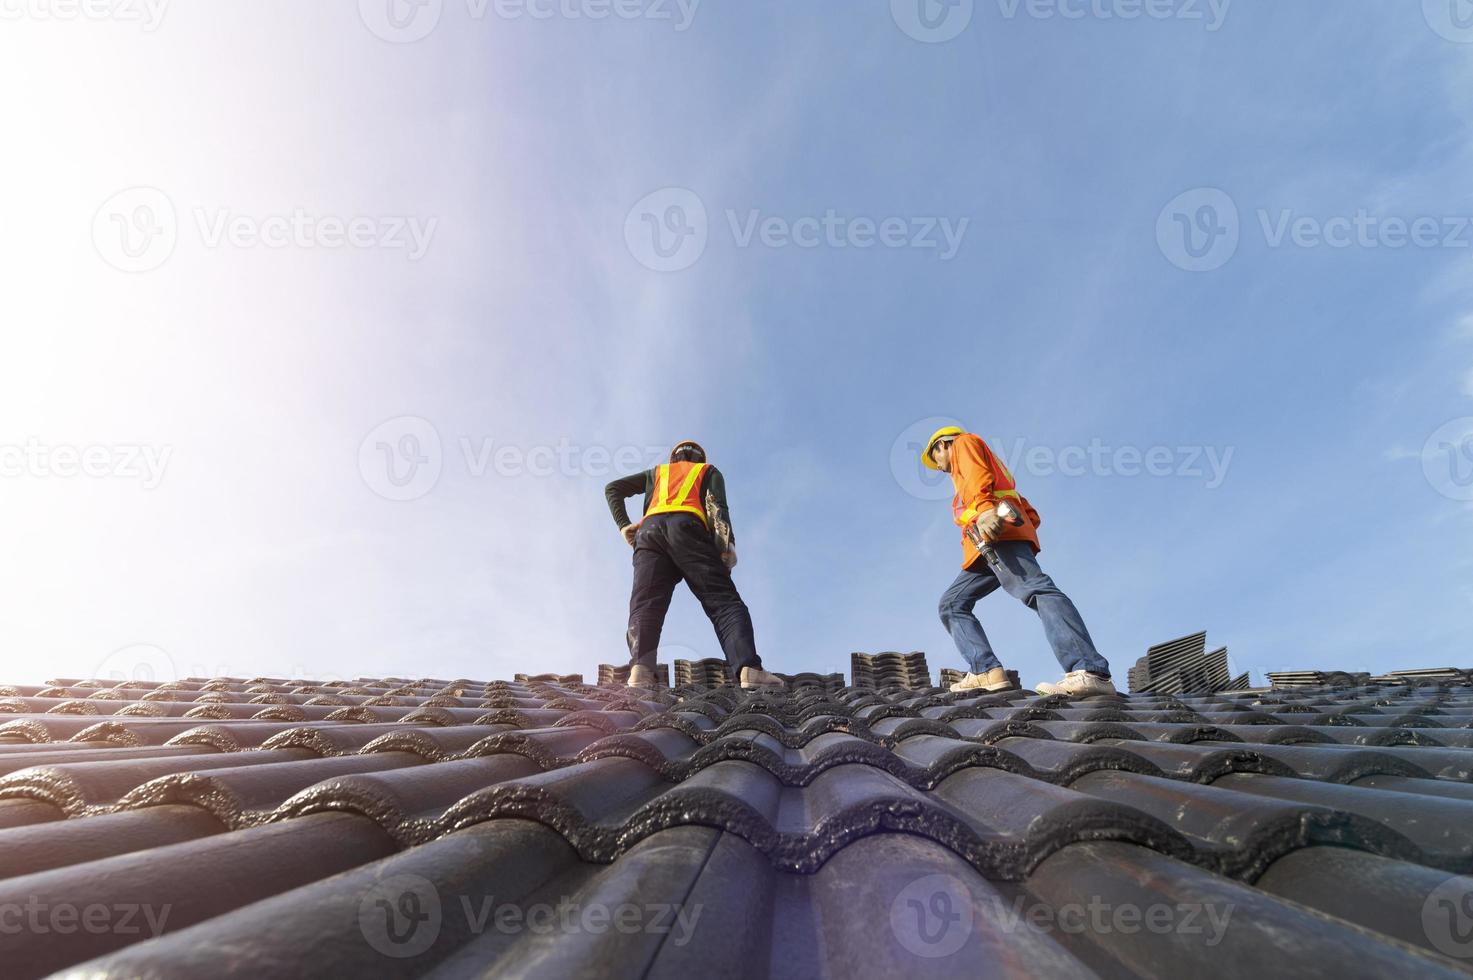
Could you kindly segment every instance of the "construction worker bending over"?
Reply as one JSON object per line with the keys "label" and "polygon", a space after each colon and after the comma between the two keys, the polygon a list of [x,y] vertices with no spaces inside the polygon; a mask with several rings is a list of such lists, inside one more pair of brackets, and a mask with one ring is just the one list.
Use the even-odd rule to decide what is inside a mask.
{"label": "construction worker bending over", "polygon": [[[654,687],[656,655],[664,620],[676,585],[684,579],[716,629],[727,664],[742,688],[783,687],[783,680],[764,670],[757,654],[751,617],[734,584],[730,570],[737,564],[723,475],[707,462],[703,447],[688,440],[674,447],[668,463],[612,482],[605,488],[608,505],[626,541],[633,547],[633,583],[627,639],[632,661],[628,687]],[[642,492],[645,496],[644,518],[636,525],[630,521],[624,500]]]}
{"label": "construction worker bending over", "polygon": [[[963,570],[939,601],[940,618],[968,665],[969,674],[950,688],[955,692],[978,690],[992,692],[1008,689],[1011,685],[973,610],[977,602],[1000,587],[1038,613],[1052,651],[1066,673],[1059,684],[1037,684],[1037,692],[1078,697],[1115,692],[1107,661],[1099,654],[1075,605],[1040,568],[1036,556],[1041,549],[1037,538],[1038,514],[1018,492],[1012,474],[981,438],[955,427],[945,427],[933,434],[924,449],[922,463],[929,468],[950,473],[955,490],[952,507],[955,523],[962,528]],[[1011,515],[1017,526],[1010,526],[1003,514]],[[980,531],[980,542],[972,539]]]}

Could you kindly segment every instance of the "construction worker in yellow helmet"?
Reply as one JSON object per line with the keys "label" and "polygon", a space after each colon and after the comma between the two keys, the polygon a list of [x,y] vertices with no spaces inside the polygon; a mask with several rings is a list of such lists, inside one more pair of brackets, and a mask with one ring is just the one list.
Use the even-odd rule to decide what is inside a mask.
{"label": "construction worker in yellow helmet", "polygon": [[[756,650],[751,615],[736,588],[731,573],[737,562],[723,474],[707,462],[705,449],[689,439],[673,448],[668,463],[611,482],[606,488],[606,500],[624,539],[633,549],[634,575],[627,640],[632,661],[627,686],[652,689],[656,683],[656,655],[665,617],[676,586],[685,580],[715,628],[734,680],[744,689],[782,689],[783,679],[764,669]],[[636,525],[628,517],[625,500],[639,493],[646,497],[643,518]]]}
{"label": "construction worker in yellow helmet", "polygon": [[982,439],[957,427],[942,427],[931,436],[922,453],[923,466],[950,474],[955,491],[952,508],[954,522],[962,529],[963,570],[939,601],[939,616],[968,665],[968,675],[950,687],[953,692],[997,692],[1012,686],[973,609],[977,602],[1000,587],[1039,613],[1049,646],[1066,673],[1060,683],[1038,683],[1037,693],[1081,697],[1115,693],[1108,662],[1097,650],[1075,605],[1039,567],[1038,513],[1019,492],[1011,472]]}

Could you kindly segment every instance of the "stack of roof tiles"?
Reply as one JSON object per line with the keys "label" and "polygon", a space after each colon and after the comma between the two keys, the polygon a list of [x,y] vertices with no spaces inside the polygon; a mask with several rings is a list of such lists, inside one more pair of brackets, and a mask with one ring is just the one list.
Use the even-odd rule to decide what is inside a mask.
{"label": "stack of roof tiles", "polygon": [[912,689],[929,689],[931,685],[929,669],[923,651],[904,654],[889,652],[877,654],[856,653],[851,654],[851,682],[854,687],[883,689],[893,687]]}
{"label": "stack of roof tiles", "polygon": [[531,675],[524,673],[517,673],[514,677],[515,682],[524,684],[529,683],[553,683],[567,685],[578,685],[583,683],[583,674],[573,674],[561,675],[550,673]]}
{"label": "stack of roof tiles", "polygon": [[[626,685],[631,669],[631,665],[626,663],[621,665],[600,664],[597,669],[598,685],[602,687],[621,686]],[[655,670],[657,682],[661,687],[668,687],[670,682],[669,664],[657,664]]]}
{"label": "stack of roof tiles", "polygon": [[1462,685],[1473,685],[1473,670],[1444,667],[1442,668],[1427,668],[1393,671],[1377,680],[1383,683],[1402,683]]}
{"label": "stack of roof tiles", "polygon": [[675,660],[675,682],[677,687],[690,687],[709,688],[731,685],[731,679],[726,660],[718,658],[707,658],[695,661],[679,659]]}
{"label": "stack of roof tiles", "polygon": [[775,672],[777,677],[784,681],[788,686],[789,690],[796,692],[802,689],[815,688],[829,692],[837,692],[846,686],[843,675],[839,673],[819,674],[815,672],[803,672],[795,674],[788,674]]}
{"label": "stack of roof tiles", "polygon": [[1227,647],[1222,647],[1210,652],[1206,650],[1206,632],[1204,631],[1153,646],[1128,670],[1128,681],[1131,692],[1176,695],[1188,692],[1209,693],[1247,690],[1250,686],[1249,676],[1246,672],[1235,677],[1230,676]]}
{"label": "stack of roof tiles", "polygon": [[1336,687],[1347,687],[1371,683],[1371,674],[1363,672],[1305,670],[1307,671],[1289,671],[1269,672],[1267,676],[1273,688],[1278,689]]}
{"label": "stack of roof tiles", "polygon": [[1113,696],[1074,701],[1022,691],[984,697],[894,688],[747,694],[731,687],[692,694],[532,682],[361,681],[339,686],[222,679],[107,689],[72,683],[6,689],[0,747],[0,967],[7,978],[65,970],[91,978],[528,975],[570,977],[1322,976],[1327,977],[1463,977],[1473,951],[1463,916],[1472,898],[1473,841],[1473,690],[1413,685],[1191,697]]}

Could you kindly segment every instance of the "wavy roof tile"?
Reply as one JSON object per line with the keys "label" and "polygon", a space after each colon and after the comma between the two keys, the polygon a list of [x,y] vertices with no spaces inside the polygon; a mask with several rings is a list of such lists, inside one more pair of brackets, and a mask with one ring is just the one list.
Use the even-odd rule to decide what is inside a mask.
{"label": "wavy roof tile", "polygon": [[[893,654],[857,659],[860,670],[901,679],[890,687],[840,687],[832,675],[799,675],[791,692],[748,694],[728,686],[650,691],[588,686],[549,674],[508,682],[385,679],[317,686],[287,679],[208,679],[111,689],[76,680],[7,690],[0,727],[0,927],[5,976],[220,977],[540,975],[601,977],[772,976],[1466,976],[1473,953],[1473,689],[1445,682],[1185,696],[1135,695],[1073,701],[1021,691],[971,697],[919,684],[924,660]],[[53,710],[84,699],[97,714]]]}

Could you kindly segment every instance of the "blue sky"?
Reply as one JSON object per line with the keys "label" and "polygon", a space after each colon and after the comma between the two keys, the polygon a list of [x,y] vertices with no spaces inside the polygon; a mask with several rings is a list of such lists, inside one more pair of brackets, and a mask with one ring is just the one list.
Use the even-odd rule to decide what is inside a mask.
{"label": "blue sky", "polygon": [[[769,668],[847,672],[850,651],[926,650],[933,669],[961,664],[934,611],[960,560],[948,509],[914,467],[892,462],[937,417],[956,418],[994,442],[1043,516],[1043,559],[1120,673],[1152,643],[1205,628],[1243,670],[1466,665],[1473,479],[1472,21],[1466,0],[1160,1],[1134,20],[1130,0],[929,7],[946,41],[918,39],[912,0],[634,2],[602,20],[598,0],[535,8],[445,0],[386,19],[389,0],[219,8],[173,0],[149,27],[119,0],[111,18],[60,23],[33,9],[0,35],[0,75],[36,94],[0,110],[27,150],[0,161],[7,280],[0,363],[0,587],[5,680],[109,674],[498,677],[622,662],[630,561],[601,497],[614,465],[695,436],[727,475],[741,561],[736,573]],[[978,608],[1001,657],[1030,683],[1058,674],[1033,614],[1001,594]],[[668,657],[719,655],[710,626],[682,589],[667,622]],[[95,477],[20,455],[26,446],[98,451]],[[117,248],[139,206],[170,232],[132,257]],[[681,230],[669,271],[645,242],[675,202]]]}

